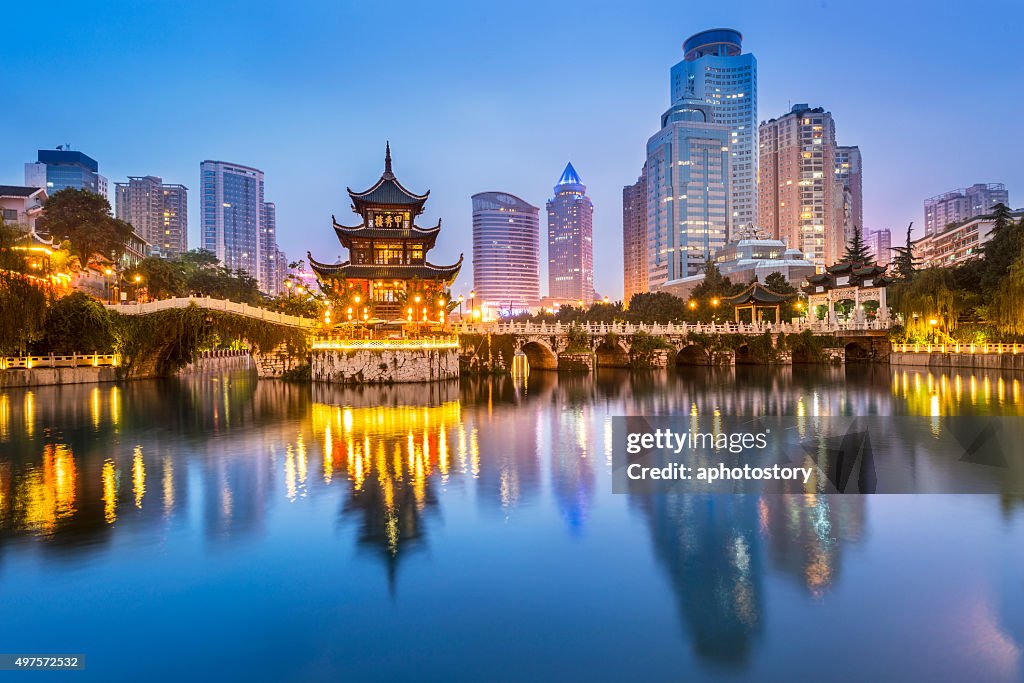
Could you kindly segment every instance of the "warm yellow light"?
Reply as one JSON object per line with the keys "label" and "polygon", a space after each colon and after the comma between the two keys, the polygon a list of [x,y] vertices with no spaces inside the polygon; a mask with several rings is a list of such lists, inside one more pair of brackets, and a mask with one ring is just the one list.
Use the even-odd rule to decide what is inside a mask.
{"label": "warm yellow light", "polygon": [[480,309],[474,309],[472,314],[474,318],[479,318],[481,317],[481,313]]}
{"label": "warm yellow light", "polygon": [[418,303],[422,300],[421,299],[420,295],[416,295],[414,298],[415,303],[419,304]]}
{"label": "warm yellow light", "polygon": [[438,305],[442,308],[445,304],[445,300],[442,296],[438,301]]}
{"label": "warm yellow light", "polygon": [[471,290],[469,294],[470,298],[475,298],[475,290]]}
{"label": "warm yellow light", "polygon": [[936,326],[938,324],[938,320],[934,318],[933,318],[929,320],[929,324],[932,326]]}
{"label": "warm yellow light", "polygon": [[719,304],[719,300],[716,296],[715,298],[713,298],[711,302],[713,306],[717,306]]}
{"label": "warm yellow light", "polygon": [[460,294],[458,298],[459,303],[462,303],[464,300],[464,296]]}
{"label": "warm yellow light", "polygon": [[359,304],[361,300],[361,298],[357,293],[354,298],[354,302],[357,304]]}
{"label": "warm yellow light", "polygon": [[688,305],[691,310],[695,309],[697,305],[696,302],[691,300],[692,301],[689,301]]}
{"label": "warm yellow light", "polygon": [[141,275],[135,275],[134,279],[136,284],[140,283],[142,279]]}
{"label": "warm yellow light", "polygon": [[607,296],[605,296],[603,300],[603,301],[605,304],[609,303],[609,297]]}
{"label": "warm yellow light", "polygon": [[113,271],[109,268],[106,268],[104,271],[105,275],[109,276],[110,275],[111,275]]}
{"label": "warm yellow light", "polygon": [[298,293],[303,293],[304,291],[304,287],[300,286],[296,288]]}
{"label": "warm yellow light", "polygon": [[290,281],[286,281],[285,284],[286,287],[290,289],[293,285],[294,284]]}

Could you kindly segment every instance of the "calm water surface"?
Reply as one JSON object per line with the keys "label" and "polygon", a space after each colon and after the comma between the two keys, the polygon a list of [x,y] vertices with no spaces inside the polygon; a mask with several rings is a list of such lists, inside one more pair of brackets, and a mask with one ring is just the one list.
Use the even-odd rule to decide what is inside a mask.
{"label": "calm water surface", "polygon": [[611,494],[611,416],[721,410],[723,414],[969,414],[1024,415],[1022,376],[875,369],[740,370],[644,376],[601,372],[595,381],[533,373],[525,386],[504,378],[440,385],[347,390],[257,381],[245,372],[193,376],[172,381],[7,390],[0,402],[0,652],[86,653],[88,671],[60,676],[77,680],[189,680],[542,679],[965,680],[1018,681],[1024,674],[1024,500],[1009,495],[859,496],[632,496]]}

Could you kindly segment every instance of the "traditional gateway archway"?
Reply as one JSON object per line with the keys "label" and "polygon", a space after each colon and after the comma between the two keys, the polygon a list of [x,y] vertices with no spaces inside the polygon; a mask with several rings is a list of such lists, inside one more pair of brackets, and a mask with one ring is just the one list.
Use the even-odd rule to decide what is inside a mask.
{"label": "traditional gateway archway", "polygon": [[[893,282],[892,278],[885,274],[886,266],[868,265],[855,262],[845,261],[828,267],[824,273],[809,276],[804,291],[808,296],[808,310],[815,311],[822,307],[828,323],[833,325],[838,323],[836,307],[839,302],[849,300],[854,302],[850,322],[861,323],[868,323],[868,311],[874,311],[878,321],[888,322],[890,317],[886,296],[887,286]],[[877,306],[865,307],[867,302],[877,302]]]}
{"label": "traditional gateway archway", "polygon": [[536,341],[530,341],[522,346],[521,350],[526,357],[531,371],[538,370],[557,370],[558,366],[557,356],[549,346],[542,342]]}

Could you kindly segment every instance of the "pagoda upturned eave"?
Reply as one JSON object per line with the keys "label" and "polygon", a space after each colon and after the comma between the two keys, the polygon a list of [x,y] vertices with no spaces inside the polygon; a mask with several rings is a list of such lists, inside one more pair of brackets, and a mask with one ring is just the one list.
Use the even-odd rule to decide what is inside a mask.
{"label": "pagoda upturned eave", "polygon": [[448,285],[454,282],[460,271],[464,258],[462,253],[456,263],[448,266],[440,266],[426,262],[411,264],[353,264],[349,261],[333,264],[327,264],[316,261],[308,251],[307,256],[311,267],[320,280],[350,279],[387,281],[392,280],[408,280],[415,279],[441,281]]}
{"label": "pagoda upturned eave", "polygon": [[369,227],[365,223],[355,226],[340,225],[332,215],[333,226],[340,243],[345,247],[351,249],[353,239],[384,240],[413,240],[422,241],[425,249],[433,249],[441,227],[441,219],[434,227],[424,228],[414,225],[408,228],[400,227]]}

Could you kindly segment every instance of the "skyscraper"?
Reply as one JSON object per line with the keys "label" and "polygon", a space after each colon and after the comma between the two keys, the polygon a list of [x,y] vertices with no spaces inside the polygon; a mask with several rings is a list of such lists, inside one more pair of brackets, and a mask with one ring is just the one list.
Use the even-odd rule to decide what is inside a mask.
{"label": "skyscraper", "polygon": [[539,269],[540,253],[539,208],[531,205],[515,195],[499,192],[483,192],[472,196],[473,254],[473,284],[476,296],[483,304],[499,309],[525,309],[537,304],[540,298]]}
{"label": "skyscraper", "polygon": [[757,104],[757,63],[753,54],[742,54],[742,34],[732,29],[718,28],[700,32],[688,38],[683,45],[684,59],[671,69],[671,103],[676,104],[689,97],[694,97],[712,105],[714,121],[729,127],[730,170],[730,239],[736,239],[740,229],[754,225],[758,219],[758,194],[757,190],[758,150],[756,135],[758,121]]}
{"label": "skyscraper", "polygon": [[586,194],[586,188],[570,162],[553,189],[554,197],[547,201],[548,229],[548,295],[556,300],[573,301],[582,300],[586,306],[594,300],[593,273],[593,204]]}
{"label": "skyscraper", "polygon": [[799,249],[805,258],[821,268],[836,262],[841,256],[845,242],[843,211],[843,183],[836,179],[836,142],[834,122],[830,113],[821,108],[811,108],[806,104],[797,104],[785,115],[762,123],[759,128],[759,212],[761,226],[770,232],[772,237],[785,241],[788,247]]}
{"label": "skyscraper", "polygon": [[37,150],[37,162],[25,163],[25,186],[45,188],[50,196],[62,189],[69,188],[89,191],[101,195],[109,200],[108,194],[107,179],[98,173],[98,162],[82,152],[66,149],[63,145],[54,150]]}
{"label": "skyscraper", "polygon": [[260,289],[266,291],[265,270],[261,267],[263,246],[261,227],[264,210],[264,173],[257,169],[227,162],[206,160],[201,163],[201,244],[203,249],[214,253],[224,266],[232,270],[243,270],[259,282]]}
{"label": "skyscraper", "polygon": [[1008,193],[1004,184],[1000,183],[975,184],[970,187],[950,191],[925,200],[925,236],[939,233],[948,225],[991,213],[995,205],[1001,203],[1009,207]]}
{"label": "skyscraper", "polygon": [[637,183],[623,187],[623,246],[624,286],[623,303],[628,306],[630,300],[634,294],[648,292],[647,258],[647,168],[645,163]]}
{"label": "skyscraper", "polygon": [[279,261],[285,258],[278,246],[276,239],[276,204],[272,202],[264,202],[262,206],[260,233],[259,265],[261,272],[259,279],[262,291],[272,296],[281,293],[284,278],[281,274],[281,270]]}
{"label": "skyscraper", "polygon": [[647,142],[647,220],[647,282],[651,290],[685,277],[698,274],[716,251],[728,242],[730,183],[730,131],[728,126],[714,122],[712,106],[696,98],[684,98],[669,109],[661,118],[662,129]]}
{"label": "skyscraper", "polygon": [[131,224],[137,234],[151,244],[155,254],[167,258],[174,258],[187,251],[187,188],[179,184],[165,184],[159,176],[130,176],[127,183],[115,183],[115,208],[117,217]]}
{"label": "skyscraper", "polygon": [[891,261],[891,231],[888,229],[881,229],[877,230],[864,230],[866,244],[879,265],[888,265]]}
{"label": "skyscraper", "polygon": [[835,178],[842,183],[844,190],[848,195],[848,206],[844,207],[844,244],[849,242],[855,227],[861,228],[862,234],[867,234],[864,229],[863,214],[863,190],[861,153],[858,146],[836,146]]}

